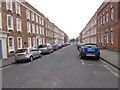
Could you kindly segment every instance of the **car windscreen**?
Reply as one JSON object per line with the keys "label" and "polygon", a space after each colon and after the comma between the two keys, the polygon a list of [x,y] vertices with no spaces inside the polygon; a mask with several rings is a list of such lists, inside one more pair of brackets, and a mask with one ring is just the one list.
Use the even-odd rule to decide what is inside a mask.
{"label": "car windscreen", "polygon": [[26,52],[26,49],[19,49],[19,51],[18,49],[16,53],[22,53]]}
{"label": "car windscreen", "polygon": [[84,47],[95,48],[98,46],[94,44],[85,44]]}

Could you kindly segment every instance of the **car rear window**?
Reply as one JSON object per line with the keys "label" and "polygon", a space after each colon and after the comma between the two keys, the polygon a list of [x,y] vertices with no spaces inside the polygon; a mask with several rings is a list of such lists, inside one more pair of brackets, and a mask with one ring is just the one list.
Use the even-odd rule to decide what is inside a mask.
{"label": "car rear window", "polygon": [[18,49],[16,53],[21,53],[26,52],[26,49],[19,49],[19,51]]}
{"label": "car rear window", "polygon": [[84,47],[96,48],[98,46],[94,44],[87,44],[83,46],[86,46]]}
{"label": "car rear window", "polygon": [[48,46],[45,44],[41,45],[37,48],[44,48]]}

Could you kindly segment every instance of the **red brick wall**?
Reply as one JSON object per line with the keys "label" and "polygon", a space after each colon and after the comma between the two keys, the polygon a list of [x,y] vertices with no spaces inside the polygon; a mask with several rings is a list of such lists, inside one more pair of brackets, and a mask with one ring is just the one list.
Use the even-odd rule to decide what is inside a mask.
{"label": "red brick wall", "polygon": [[[102,25],[98,27],[97,25],[97,36],[98,36],[98,32],[106,32],[106,30],[108,30],[108,34],[109,38],[108,37],[109,42],[110,43],[108,43],[106,48],[111,50],[118,51],[118,35],[119,27],[118,29],[119,24],[118,26],[119,19],[117,18],[119,17],[118,14],[119,16],[118,12],[119,8],[118,10],[118,3],[116,2],[110,2],[106,3],[106,2],[102,4],[100,8],[99,8],[97,13],[97,17],[100,17],[100,15],[103,15],[103,11],[105,14],[106,10],[107,9],[108,9],[109,15],[109,22]],[[115,35],[114,39],[114,43],[113,46],[110,42],[110,32],[111,28],[113,28],[114,34]],[[114,8],[114,12],[115,12],[113,21],[110,20],[110,14],[111,4]],[[97,38],[97,43],[99,47],[102,47],[102,43],[98,42],[98,37]]]}

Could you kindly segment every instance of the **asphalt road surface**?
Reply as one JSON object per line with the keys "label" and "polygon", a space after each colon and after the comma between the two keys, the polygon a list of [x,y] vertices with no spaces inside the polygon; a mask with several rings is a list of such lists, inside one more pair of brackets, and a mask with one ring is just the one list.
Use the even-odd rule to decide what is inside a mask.
{"label": "asphalt road surface", "polygon": [[49,55],[46,55],[42,57],[44,58],[40,58],[32,62],[19,63],[6,67],[2,69],[2,84],[3,88],[118,88],[118,78],[115,72],[110,69],[105,63],[100,60],[99,61],[94,59],[93,57],[88,57],[82,61],[78,55],[78,52],[75,45],[71,45],[64,48]]}

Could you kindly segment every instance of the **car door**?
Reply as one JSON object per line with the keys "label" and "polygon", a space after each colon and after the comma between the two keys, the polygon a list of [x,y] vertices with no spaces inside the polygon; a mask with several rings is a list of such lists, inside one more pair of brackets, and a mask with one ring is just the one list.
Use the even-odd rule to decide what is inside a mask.
{"label": "car door", "polygon": [[32,58],[36,58],[35,48],[34,50],[34,48],[30,48],[30,54],[34,57]]}
{"label": "car door", "polygon": [[35,47],[33,50],[33,51],[35,58],[39,57],[38,51]]}
{"label": "car door", "polygon": [[40,56],[40,54],[37,48],[36,50],[35,48],[36,58]]}

